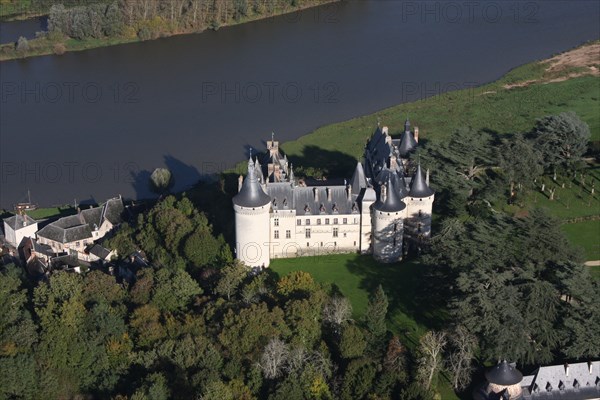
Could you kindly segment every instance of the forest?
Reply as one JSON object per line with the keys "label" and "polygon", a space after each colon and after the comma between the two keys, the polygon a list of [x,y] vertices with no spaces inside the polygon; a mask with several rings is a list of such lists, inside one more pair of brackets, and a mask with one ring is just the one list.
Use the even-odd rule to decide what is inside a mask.
{"label": "forest", "polygon": [[[98,1],[76,0],[59,1],[53,0],[34,0],[24,3],[20,0],[2,0],[2,9],[13,10],[18,15],[48,15],[48,32],[38,32],[35,39],[29,40],[22,37],[15,43],[4,44],[0,50],[0,56],[7,58],[22,57],[41,54],[62,54],[70,49],[84,49],[104,45],[142,40],[149,40],[177,34],[201,32],[207,29],[216,30],[223,26],[276,15],[309,7],[333,2],[338,0],[112,0]],[[315,13],[315,18],[328,18],[335,10],[329,10],[319,17]]]}
{"label": "forest", "polygon": [[[503,212],[501,204],[519,202],[526,193],[544,184],[549,197],[564,175],[584,179],[581,168],[590,130],[573,112],[540,118],[531,131],[501,138],[468,129],[457,131],[446,144],[425,143],[415,157],[447,174],[431,182],[437,193],[434,207],[439,215],[429,247],[418,257],[424,269],[416,294],[425,314],[435,309],[436,320],[416,344],[408,342],[405,332],[391,332],[387,318],[390,294],[376,286],[363,315],[354,314],[351,302],[334,283],[319,283],[307,272],[296,271],[280,277],[271,270],[255,273],[236,263],[225,239],[211,226],[212,209],[185,194],[165,196],[147,211],[125,225],[104,244],[117,249],[122,257],[141,249],[152,264],[139,270],[134,282],[121,281],[100,268],[81,275],[58,270],[45,281],[33,283],[19,266],[7,265],[0,272],[0,398],[57,398],[167,399],[171,398],[230,399],[435,399],[440,379],[448,379],[456,392],[467,398],[482,369],[505,357],[524,367],[600,357],[600,286],[582,263],[581,251],[569,245],[556,219],[537,209],[520,216]],[[403,268],[400,263],[380,268]]]}

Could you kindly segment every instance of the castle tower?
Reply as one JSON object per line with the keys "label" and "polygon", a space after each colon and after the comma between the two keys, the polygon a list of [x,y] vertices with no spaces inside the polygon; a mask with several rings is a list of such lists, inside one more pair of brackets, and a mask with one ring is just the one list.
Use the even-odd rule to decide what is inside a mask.
{"label": "castle tower", "polygon": [[372,218],[373,226],[373,250],[374,258],[381,262],[390,263],[400,261],[402,257],[403,221],[406,205],[400,198],[397,189],[389,177],[387,184],[381,187],[380,199],[373,206]]}
{"label": "castle tower", "polygon": [[269,249],[270,230],[269,215],[271,203],[271,199],[263,190],[256,176],[257,173],[254,161],[250,158],[248,165],[248,174],[241,186],[239,193],[233,197],[233,203],[235,214],[236,252],[236,258],[249,267],[268,267],[270,262]]}
{"label": "castle tower", "polygon": [[523,399],[523,392],[521,387],[521,383],[523,379],[523,375],[515,366],[510,364],[505,359],[485,373],[487,383],[480,386],[474,391],[473,396],[476,400],[507,399],[508,400],[519,400]]}
{"label": "castle tower", "polygon": [[407,196],[404,200],[407,205],[407,222],[405,227],[408,238],[417,243],[424,239],[430,238],[431,232],[431,219],[434,196],[434,191],[430,188],[419,164],[411,181],[410,190]]}

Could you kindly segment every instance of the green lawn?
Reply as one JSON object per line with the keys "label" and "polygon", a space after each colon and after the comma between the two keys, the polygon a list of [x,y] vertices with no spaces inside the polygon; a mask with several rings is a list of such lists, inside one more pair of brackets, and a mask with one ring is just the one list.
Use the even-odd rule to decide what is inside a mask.
{"label": "green lawn", "polygon": [[596,278],[596,279],[600,281],[600,266],[593,266],[595,267],[590,267],[590,271],[592,276]]}
{"label": "green lawn", "polygon": [[587,221],[562,225],[563,230],[571,243],[584,249],[586,260],[600,260],[600,220],[595,220],[593,221]]}
{"label": "green lawn", "polygon": [[27,212],[28,215],[34,219],[38,220],[43,219],[49,218],[62,217],[75,214],[77,210],[71,206],[62,206],[64,207],[59,207],[41,208]]}

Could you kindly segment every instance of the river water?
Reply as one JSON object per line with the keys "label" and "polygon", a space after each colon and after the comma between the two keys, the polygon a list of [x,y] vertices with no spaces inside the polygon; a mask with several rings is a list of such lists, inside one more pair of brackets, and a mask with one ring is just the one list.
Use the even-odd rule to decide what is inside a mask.
{"label": "river water", "polygon": [[275,131],[277,139],[284,141],[296,138],[320,126],[453,89],[493,81],[515,66],[554,54],[600,36],[600,1],[554,1],[542,2],[480,1],[468,2],[352,1],[208,32],[73,53],[0,63],[1,207],[10,208],[14,202],[25,200],[28,188],[34,201],[44,205],[71,203],[75,201],[102,201],[114,195],[142,198],[149,195],[147,180],[151,170],[165,165],[175,173],[175,190],[190,186],[201,177],[229,167],[247,157],[248,147],[264,149],[263,141]]}

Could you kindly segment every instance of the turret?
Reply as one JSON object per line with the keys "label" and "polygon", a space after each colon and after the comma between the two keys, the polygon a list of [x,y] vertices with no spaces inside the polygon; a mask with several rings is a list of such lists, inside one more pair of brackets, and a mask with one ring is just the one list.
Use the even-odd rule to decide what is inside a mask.
{"label": "turret", "polygon": [[381,192],[386,194],[384,199],[380,194],[380,199],[373,206],[372,216],[373,226],[373,252],[375,259],[384,262],[396,262],[401,260],[402,256],[403,224],[403,220],[406,206],[404,202],[400,199],[399,190],[389,176],[386,186],[382,186]]}
{"label": "turret", "polygon": [[271,202],[270,198],[264,191],[257,178],[256,166],[251,156],[248,163],[248,174],[246,178],[243,182],[239,193],[233,197],[233,203],[235,214],[236,252],[236,257],[246,265],[252,267],[268,267],[270,262],[269,251],[270,228],[269,219],[269,214]]}
{"label": "turret", "polygon": [[417,165],[416,171],[412,178],[410,186],[410,190],[407,196],[404,200],[407,205],[407,223],[405,227],[407,236],[414,241],[419,242],[429,237],[431,233],[431,217],[434,198],[434,192],[428,185],[427,179],[424,175],[420,164]]}
{"label": "turret", "polygon": [[516,369],[514,365],[509,364],[505,359],[485,373],[487,384],[485,391],[488,399],[497,398],[499,397],[511,400],[522,399],[522,389],[520,385],[523,379],[522,373]]}

